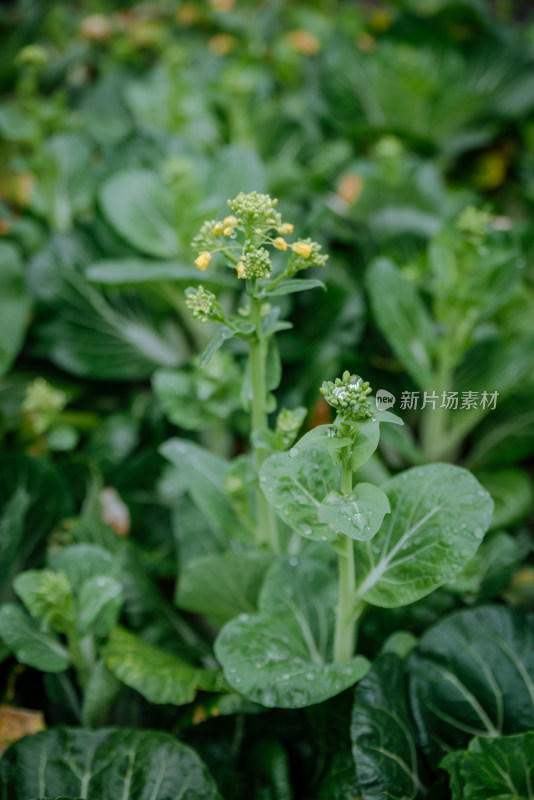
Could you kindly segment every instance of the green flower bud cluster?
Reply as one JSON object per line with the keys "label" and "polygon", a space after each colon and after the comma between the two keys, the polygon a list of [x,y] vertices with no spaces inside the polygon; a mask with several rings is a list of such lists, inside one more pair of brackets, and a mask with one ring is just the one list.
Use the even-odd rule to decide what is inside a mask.
{"label": "green flower bud cluster", "polygon": [[292,247],[293,254],[290,262],[290,266],[288,270],[289,275],[297,274],[298,271],[312,267],[323,267],[329,258],[328,254],[321,254],[322,246],[318,243],[309,238],[301,240]]}
{"label": "green flower bud cluster", "polygon": [[66,405],[67,399],[64,392],[53,387],[43,378],[37,378],[28,385],[25,398],[22,407],[24,412],[31,413],[48,412],[59,411]]}
{"label": "green flower bud cluster", "polygon": [[218,236],[215,232],[217,221],[211,220],[203,223],[198,233],[194,238],[191,243],[192,248],[197,252],[201,252],[206,251],[210,252],[218,248],[220,243]]}
{"label": "green flower bud cluster", "polygon": [[254,226],[264,229],[275,228],[279,227],[282,222],[281,214],[275,210],[278,200],[266,194],[261,194],[255,191],[248,194],[242,192],[236,196],[233,200],[228,201],[229,208],[236,217],[239,224],[248,227]]}
{"label": "green flower bud cluster", "polygon": [[248,279],[256,278],[260,280],[270,278],[272,267],[268,251],[264,247],[257,248],[249,245],[244,254],[238,268],[238,272],[239,276]]}
{"label": "green flower bud cluster", "polygon": [[372,392],[368,382],[364,382],[360,377],[345,371],[342,377],[332,381],[324,382],[320,390],[327,402],[341,414],[350,420],[366,419],[372,416],[372,410],[367,396]]}
{"label": "green flower bud cluster", "polygon": [[469,205],[462,211],[456,220],[456,228],[479,242],[485,236],[493,220],[493,215],[485,209],[477,209],[474,205]]}
{"label": "green flower bud cluster", "polygon": [[46,64],[48,60],[48,54],[45,48],[39,45],[31,44],[21,49],[17,55],[16,62],[20,67],[24,67],[43,68]]}
{"label": "green flower bud cluster", "polygon": [[211,292],[201,285],[199,285],[196,290],[192,288],[186,289],[186,305],[192,311],[193,317],[203,322],[213,319],[217,317],[215,305],[216,303],[216,296]]}

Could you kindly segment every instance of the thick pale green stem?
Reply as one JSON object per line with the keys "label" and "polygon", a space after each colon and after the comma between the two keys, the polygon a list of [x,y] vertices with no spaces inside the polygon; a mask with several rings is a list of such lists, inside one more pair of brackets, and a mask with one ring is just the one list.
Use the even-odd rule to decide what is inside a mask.
{"label": "thick pale green stem", "polygon": [[[252,389],[252,408],[251,415],[253,432],[266,428],[268,424],[266,407],[267,395],[265,378],[266,358],[266,343],[257,335],[251,340],[249,354],[250,358]],[[257,490],[257,538],[259,545],[267,542],[274,553],[279,553],[280,549],[276,517],[259,484]],[[261,328],[261,301],[251,297],[250,315],[258,335]],[[267,449],[257,446],[254,451],[256,469],[258,473],[268,454]]]}
{"label": "thick pale green stem", "polygon": [[448,435],[450,419],[450,413],[448,409],[441,406],[443,393],[450,391],[452,383],[450,370],[448,364],[448,358],[443,356],[437,373],[435,385],[427,389],[429,395],[434,391],[437,395],[436,408],[430,403],[422,410],[421,437],[421,443],[424,456],[427,461],[449,460],[451,447],[451,443]]}
{"label": "thick pale green stem", "polygon": [[[351,537],[343,536],[336,549],[338,554],[338,602],[336,610],[336,619],[334,645],[334,660],[339,662],[348,660],[354,655],[356,624],[353,601],[354,597],[355,577],[354,546]],[[352,491],[351,446],[343,448],[342,467],[342,495],[349,495]]]}

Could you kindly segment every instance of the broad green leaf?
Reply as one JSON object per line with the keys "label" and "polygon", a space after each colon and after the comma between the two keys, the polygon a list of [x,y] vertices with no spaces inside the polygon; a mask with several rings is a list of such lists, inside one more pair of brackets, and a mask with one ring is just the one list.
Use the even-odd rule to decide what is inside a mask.
{"label": "broad green leaf", "polygon": [[107,576],[117,579],[120,575],[120,563],[114,555],[99,545],[81,543],[71,545],[62,549],[51,549],[49,556],[50,566],[56,571],[63,571],[68,575],[71,585],[78,592],[85,582],[101,576]]}
{"label": "broad green leaf", "polygon": [[47,313],[38,325],[36,351],[73,375],[116,381],[120,380],[143,379],[151,375],[156,367],[176,367],[185,361],[189,348],[177,323],[160,309],[147,303],[140,292],[133,293],[114,289],[108,292],[88,281],[84,271],[94,258],[94,253],[80,236],[72,234],[68,236],[54,237],[30,264],[28,280],[31,292],[45,305]]}
{"label": "broad green leaf", "polygon": [[386,797],[392,800],[413,800],[425,791],[422,781],[415,735],[406,700],[404,664],[397,656],[389,654],[379,658],[370,671],[356,688],[351,725],[351,734],[355,769],[362,800],[381,800]]}
{"label": "broad green leaf", "polygon": [[235,196],[240,192],[248,193],[254,191],[262,192],[266,191],[267,178],[264,166],[255,150],[250,147],[236,145],[219,149],[216,156],[210,159],[210,169],[206,177],[204,194],[206,198],[200,207],[203,214],[211,214],[216,217],[221,217],[228,213],[227,199]]}
{"label": "broad green leaf", "polygon": [[338,533],[343,534],[359,541],[367,541],[375,535],[382,525],[385,515],[390,512],[390,504],[387,496],[380,488],[368,483],[358,483],[350,496],[336,492],[329,493],[318,509],[318,521],[329,524],[332,529]]}
{"label": "broad green leaf", "polygon": [[210,673],[194,666],[175,655],[164,651],[152,645],[118,625],[111,633],[104,650],[106,667],[118,679],[141,694],[151,703],[181,705],[191,702],[194,698],[198,688],[216,689],[218,678],[217,673]]}
{"label": "broad green leaf", "polygon": [[376,322],[396,355],[418,386],[424,387],[432,384],[433,376],[432,365],[436,336],[432,320],[415,286],[407,281],[391,261],[380,259],[372,263],[367,275],[367,283],[371,299],[371,304]]}
{"label": "broad green leaf", "polygon": [[177,584],[176,601],[179,608],[208,617],[215,625],[219,626],[241,613],[254,613],[257,609],[258,597],[266,570],[272,564],[272,557],[265,553],[243,550],[235,550],[220,554],[209,555],[190,561],[180,572]]}
{"label": "broad green leaf", "polygon": [[520,469],[505,469],[507,470],[486,471],[477,473],[477,477],[486,490],[490,493],[495,505],[491,528],[504,528],[519,523],[529,515],[534,501],[534,486],[528,473]]}
{"label": "broad green leaf", "polygon": [[531,800],[534,796],[534,731],[492,739],[476,738],[472,739],[466,751],[453,753],[442,760],[440,766],[454,775],[457,788],[453,786],[453,800]]}
{"label": "broad green leaf", "polygon": [[179,241],[177,233],[177,216],[175,208],[175,200],[170,191],[157,174],[146,169],[133,169],[115,174],[102,185],[99,195],[100,203],[105,216],[114,229],[131,245],[142,252],[160,258],[174,258],[179,250]]}
{"label": "broad green leaf", "polygon": [[526,618],[517,610],[499,605],[457,611],[439,622],[424,633],[409,661],[411,704],[420,742],[427,753],[435,757],[449,750],[465,747],[472,736],[495,737],[534,728],[534,621]]}
{"label": "broad green leaf", "polygon": [[0,242],[0,376],[7,372],[22,346],[28,321],[30,307],[25,282],[23,266],[18,250],[11,244],[7,242]]}
{"label": "broad green leaf", "polygon": [[176,438],[172,438],[163,443],[159,449],[162,455],[172,463],[176,473],[199,509],[216,528],[222,529],[230,539],[249,539],[250,535],[243,527],[232,508],[226,493],[224,483],[229,466],[226,461],[191,441]]}
{"label": "broad green leaf", "polygon": [[262,489],[277,513],[285,523],[305,537],[318,540],[336,539],[337,534],[329,525],[318,520],[318,513],[322,502],[330,492],[337,491],[341,483],[341,472],[339,467],[334,466],[330,455],[325,448],[314,445],[299,456],[293,457],[288,453],[275,454],[267,459],[260,470],[260,481]]}
{"label": "broad green leaf", "polygon": [[117,621],[123,602],[122,585],[118,580],[108,575],[98,575],[85,581],[78,590],[76,600],[77,610],[76,621],[78,630],[81,634],[94,633],[101,637],[105,637]]}
{"label": "broad green leaf", "polygon": [[[333,445],[337,450],[350,443],[350,439],[346,437],[336,437],[334,427],[328,424],[323,424],[313,428],[302,436],[289,452],[289,456],[293,458],[299,455],[309,448],[315,445],[320,445],[323,447],[327,447],[331,450]],[[328,442],[331,438],[332,443]]]}
{"label": "broad green leaf", "polygon": [[[86,274],[89,281],[103,285],[118,286],[136,286],[142,284],[165,281],[180,282],[199,280],[200,276],[198,268],[171,261],[156,261],[130,258],[100,261],[93,263],[88,269]],[[209,285],[224,286],[232,286],[236,284],[233,278],[211,274],[202,280]]]}
{"label": "broad green leaf", "polygon": [[75,219],[89,215],[93,203],[95,184],[95,169],[87,169],[93,154],[93,147],[88,137],[75,133],[59,133],[47,138],[41,148],[39,164],[37,171],[39,180],[31,200],[32,209],[38,214],[46,218],[52,230],[63,232],[70,231],[74,226]]}
{"label": "broad green leaf", "polygon": [[207,770],[194,751],[167,733],[152,731],[131,730],[127,728],[109,728],[93,732],[78,728],[59,727],[20,740],[10,747],[0,763],[0,783],[2,800],[25,800],[32,797],[81,797],[85,800],[117,800],[121,798],[135,798],[139,800],[221,800],[214,783]]}
{"label": "broad green leaf", "polygon": [[390,498],[391,512],[375,537],[367,543],[356,543],[357,593],[359,597],[372,604],[384,607],[394,607],[413,603],[456,577],[476,552],[491,520],[493,504],[488,493],[469,472],[461,468],[444,463],[407,470],[384,483],[381,487]]}
{"label": "broad green leaf", "polygon": [[268,286],[266,290],[269,296],[281,296],[300,292],[316,288],[321,288],[326,290],[325,284],[321,281],[317,279],[286,279],[270,291]]}
{"label": "broad green leaf", "polygon": [[0,599],[10,598],[12,580],[18,572],[33,565],[38,561],[45,537],[57,522],[68,515],[70,511],[70,502],[66,486],[61,476],[54,467],[43,460],[24,455],[4,455],[0,460]]}
{"label": "broad green leaf", "polygon": [[333,572],[328,564],[318,560],[293,557],[276,562],[268,572],[260,595],[259,613],[254,615],[242,614],[224,627],[216,640],[215,651],[230,686],[250,699],[269,707],[298,708],[321,702],[339,693],[361,679],[368,670],[368,660],[359,655],[344,663],[331,663],[334,626],[334,609],[337,598],[337,585]]}
{"label": "broad green leaf", "polygon": [[39,136],[39,126],[36,118],[30,113],[15,105],[3,105],[0,109],[0,137],[6,141],[23,142],[30,142]]}
{"label": "broad green leaf", "polygon": [[83,725],[90,728],[97,728],[105,725],[109,713],[122,689],[122,684],[107,668],[104,661],[100,660],[93,668],[83,693],[82,718]]}
{"label": "broad green leaf", "polygon": [[20,662],[46,672],[60,672],[68,668],[70,663],[69,653],[54,635],[50,633],[44,633],[33,619],[20,607],[13,604],[4,604],[0,609],[0,636],[6,645],[16,656]]}

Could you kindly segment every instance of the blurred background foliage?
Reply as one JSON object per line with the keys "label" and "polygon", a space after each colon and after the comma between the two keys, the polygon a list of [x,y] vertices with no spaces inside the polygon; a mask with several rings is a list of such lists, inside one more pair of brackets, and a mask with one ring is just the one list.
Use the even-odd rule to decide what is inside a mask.
{"label": "blurred background foliage", "polygon": [[[236,344],[201,370],[195,357],[210,338],[209,326],[194,321],[185,308],[184,289],[199,278],[189,243],[204,219],[225,214],[227,198],[253,189],[279,197],[283,216],[322,244],[331,259],[320,275],[329,289],[276,298],[295,325],[280,336],[283,371],[279,405],[312,407],[307,427],[326,421],[327,408],[318,401],[318,385],[347,368],[400,398],[403,391],[500,391],[496,411],[425,415],[419,408],[405,411],[406,426],[386,436],[376,474],[439,458],[469,465],[492,492],[499,512],[484,556],[489,564],[505,551],[505,565],[494,590],[516,604],[534,608],[534,575],[525,564],[530,548],[524,537],[534,495],[528,463],[534,444],[534,238],[530,222],[534,203],[534,24],[529,3],[476,0],[400,0],[376,2],[222,0],[149,3],[21,0],[3,3],[0,12],[0,442],[0,494],[4,524],[19,520],[19,538],[1,546],[0,593],[8,600],[16,572],[41,563],[45,542],[92,543],[112,549],[117,536],[129,535],[127,616],[131,627],[150,642],[197,654],[201,646],[170,605],[178,551],[184,562],[197,554],[191,531],[205,526],[176,476],[165,473],[157,446],[178,428],[225,456],[242,453],[247,425],[239,400],[243,355]],[[415,630],[435,620],[461,596],[481,597],[485,566],[461,584],[407,613]],[[222,266],[201,275],[223,304],[235,301],[235,280]],[[191,735],[224,782],[225,748],[198,731]],[[134,710],[121,706],[116,718],[142,723],[152,713],[140,698]],[[472,205],[487,212],[487,224],[478,232],[460,216]],[[159,581],[150,604],[135,587]],[[62,689],[49,680],[49,714]],[[293,754],[300,770],[309,756],[304,744]],[[302,724],[285,716],[284,737]],[[513,526],[516,539],[501,530]]]}

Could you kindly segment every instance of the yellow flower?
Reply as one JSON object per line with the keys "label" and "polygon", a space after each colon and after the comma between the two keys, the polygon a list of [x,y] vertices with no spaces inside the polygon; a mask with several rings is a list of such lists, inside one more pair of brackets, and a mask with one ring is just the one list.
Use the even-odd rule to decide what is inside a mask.
{"label": "yellow flower", "polygon": [[212,257],[211,253],[207,251],[203,251],[194,262],[199,269],[203,271],[207,268]]}
{"label": "yellow flower", "polygon": [[242,279],[244,270],[244,265],[242,261],[239,261],[236,267],[237,273],[237,277]]}
{"label": "yellow flower", "polygon": [[273,240],[273,246],[278,249],[284,251],[288,250],[287,249],[287,244],[284,238],[282,237],[278,237]]}
{"label": "yellow flower", "polygon": [[223,221],[225,225],[229,226],[233,226],[237,224],[238,221],[236,217],[232,215],[225,217]]}
{"label": "yellow flower", "polygon": [[310,31],[302,29],[298,29],[292,31],[287,34],[287,39],[290,47],[295,51],[304,55],[313,56],[317,55],[321,49],[321,41]]}
{"label": "yellow flower", "polygon": [[228,54],[236,47],[237,43],[236,37],[229,34],[219,33],[210,38],[208,45],[210,51],[216,55],[223,56]]}
{"label": "yellow flower", "polygon": [[291,223],[284,223],[278,227],[277,230],[278,233],[284,235],[292,234],[294,229],[294,225]]}
{"label": "yellow flower", "polygon": [[220,221],[217,221],[214,225],[213,230],[216,235],[220,235],[224,230],[224,223]]}
{"label": "yellow flower", "polygon": [[225,227],[223,232],[225,236],[231,236],[234,231],[234,229],[232,225],[227,225],[229,226]]}
{"label": "yellow flower", "polygon": [[310,244],[303,242],[297,242],[291,245],[292,251],[298,255],[304,258],[308,258],[311,254],[312,248]]}

